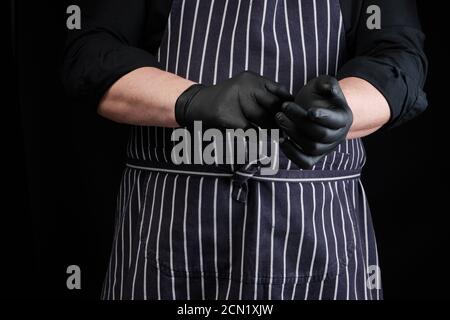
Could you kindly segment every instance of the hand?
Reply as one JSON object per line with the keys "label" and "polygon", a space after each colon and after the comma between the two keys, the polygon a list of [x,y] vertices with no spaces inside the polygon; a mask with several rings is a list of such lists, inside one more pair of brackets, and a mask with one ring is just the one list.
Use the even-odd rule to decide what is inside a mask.
{"label": "hand", "polygon": [[202,121],[204,127],[222,129],[226,128],[235,129],[246,129],[254,125],[264,128],[275,128],[276,124],[274,120],[276,113],[280,111],[282,103],[293,99],[290,93],[281,85],[267,79],[254,73],[246,71],[219,84],[207,87],[202,85],[194,85],[189,88],[178,98],[175,108],[175,116],[177,121],[180,126],[190,126],[196,121]]}
{"label": "hand", "polygon": [[345,140],[353,121],[352,111],[348,105],[338,82],[335,78],[327,76],[322,76],[312,80],[304,87],[300,91],[296,97],[295,102],[287,102],[283,104],[281,112],[277,113],[276,117],[276,121],[287,137],[280,142],[281,148],[288,158],[289,158],[300,167],[304,169],[309,169],[324,156],[336,148],[336,146]]}

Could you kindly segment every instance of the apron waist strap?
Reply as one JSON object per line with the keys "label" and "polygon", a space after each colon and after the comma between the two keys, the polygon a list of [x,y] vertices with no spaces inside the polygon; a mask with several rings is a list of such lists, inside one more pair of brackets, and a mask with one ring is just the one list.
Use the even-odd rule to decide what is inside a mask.
{"label": "apron waist strap", "polygon": [[232,172],[229,166],[221,165],[193,165],[187,164],[176,165],[172,163],[147,161],[128,159],[126,165],[127,167],[137,169],[160,172],[190,175],[198,175],[203,176],[233,178],[237,180],[245,180],[252,179],[261,181],[282,182],[322,182],[358,179],[361,174],[361,170],[336,170],[332,171],[316,170],[278,170],[277,175],[262,175],[260,170],[255,170],[254,166],[248,167],[236,168],[236,171]]}
{"label": "apron waist strap", "polygon": [[129,159],[126,164],[127,167],[142,170],[158,172],[178,174],[228,178],[232,180],[233,188],[232,196],[235,201],[243,203],[247,202],[248,188],[248,180],[252,179],[257,181],[302,183],[303,182],[320,182],[358,179],[361,173],[360,170],[327,171],[319,170],[280,170],[274,175],[261,175],[261,166],[255,165],[248,165],[240,167],[233,171],[230,166],[222,165],[189,165],[184,164],[178,165],[166,162],[158,162]]}

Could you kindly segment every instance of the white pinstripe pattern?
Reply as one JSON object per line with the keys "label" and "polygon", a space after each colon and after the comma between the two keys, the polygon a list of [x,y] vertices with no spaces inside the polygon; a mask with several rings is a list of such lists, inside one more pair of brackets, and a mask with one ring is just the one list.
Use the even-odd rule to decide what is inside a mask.
{"label": "white pinstripe pattern", "polygon": [[[246,226],[247,222],[247,217],[248,211],[247,202],[244,207],[243,229],[242,234],[241,255],[241,269],[239,294],[239,300],[242,300],[243,290],[244,270],[245,249]],[[231,187],[230,190],[230,206],[232,205],[231,194]],[[230,266],[231,264],[231,254],[230,256]],[[231,224],[231,219],[230,221],[230,226]],[[230,244],[230,249],[231,247],[231,242]],[[230,215],[231,217],[231,212]]]}
{"label": "white pinstripe pattern", "polygon": [[304,73],[303,77],[304,81],[304,85],[306,85],[308,78],[308,67],[306,53],[305,37],[304,33],[303,16],[302,5],[302,1],[300,0],[298,1],[299,11],[300,31],[300,35],[302,48],[303,54],[303,65]]}
{"label": "white pinstripe pattern", "polygon": [[326,279],[328,271],[329,252],[328,245],[328,239],[325,224],[325,195],[326,191],[325,184],[321,181],[322,191],[323,191],[322,196],[322,207],[321,211],[322,215],[322,228],[325,241],[324,244],[325,244],[326,260],[324,266],[323,276],[321,280],[319,295],[318,300],[322,300],[323,289],[324,287],[324,283]]}
{"label": "white pinstripe pattern", "polygon": [[201,294],[202,300],[205,300],[205,284],[204,277],[203,258],[203,254],[202,233],[202,227],[201,225],[202,221],[201,216],[202,218],[202,201],[203,185],[204,177],[200,178],[199,190],[198,207],[198,239],[199,254],[200,266],[201,288]]}
{"label": "white pinstripe pattern", "polygon": [[[352,150],[352,154],[354,155],[356,154],[355,151],[355,140],[353,139],[351,140],[350,141]],[[352,157],[351,159],[351,163],[350,168],[351,170],[355,168],[355,158],[357,157]]]}
{"label": "white pinstripe pattern", "polygon": [[146,159],[145,150],[143,140],[144,142],[144,137],[143,133],[144,129],[143,127],[139,127],[140,133],[140,138],[142,142],[141,145],[141,151],[142,157],[145,161]]}
{"label": "white pinstripe pattern", "polygon": [[258,285],[259,273],[258,275],[259,269],[259,250],[260,234],[261,212],[261,197],[260,184],[258,181],[257,186],[257,221],[256,242],[256,246],[255,271],[255,275],[254,296],[254,300],[257,300],[258,294]]}
{"label": "white pinstripe pattern", "polygon": [[233,268],[233,196],[232,198],[233,190],[233,184],[231,180],[230,179],[229,185],[230,183],[230,187],[228,195],[228,236],[229,250],[230,250],[229,254],[229,258],[228,262],[230,266],[228,271],[229,275],[228,287],[227,291],[226,300],[228,300],[230,296],[231,285]]}
{"label": "white pinstripe pattern", "polygon": [[[129,242],[128,263],[128,269],[131,268],[131,264],[132,260],[131,261],[132,255],[132,233],[133,235],[132,228],[132,220],[133,222],[132,214],[131,205],[129,205],[129,211],[128,209],[129,217],[129,230],[128,228],[129,234]],[[135,177],[134,179],[134,184],[136,185],[137,189],[138,210],[140,213],[141,208],[140,199],[140,180],[141,172],[138,172],[137,178],[137,182]]]}
{"label": "white pinstripe pattern", "polygon": [[173,300],[176,300],[175,285],[174,265],[173,262],[174,258],[173,257],[173,224],[175,208],[175,201],[177,186],[178,175],[176,175],[174,180],[174,184],[172,197],[171,214],[169,232],[169,237],[170,259],[170,263],[172,287],[172,296]]}
{"label": "white pinstripe pattern", "polygon": [[179,170],[147,167],[128,164],[126,166],[130,168],[142,170],[147,171],[151,171],[177,174],[196,175],[210,177],[232,177],[235,175],[237,175],[250,178],[252,180],[263,181],[286,182],[320,182],[331,181],[348,180],[355,179],[360,177],[360,173],[351,174],[347,175],[332,177],[315,178],[311,177],[299,178],[280,178],[268,176],[257,176],[246,173],[245,172],[237,171],[233,174],[225,173],[208,172],[190,171]]}
{"label": "white pinstripe pattern", "polygon": [[[248,203],[237,206],[232,198],[233,186],[230,180],[225,192],[223,182],[234,175],[226,173],[202,173],[128,164],[118,198],[118,214],[113,251],[102,296],[124,299],[130,288],[131,299],[140,298],[175,299],[185,297],[189,299],[238,299],[267,297],[271,299],[300,298],[327,298],[359,298],[364,290],[367,299],[367,290],[359,280],[360,270],[371,262],[378,263],[378,255],[372,252],[372,237],[367,205],[364,201],[363,223],[353,216],[346,187],[352,182],[353,209],[357,207],[354,186],[360,174],[337,177],[288,178],[252,176],[244,172],[236,172],[238,176],[250,178],[249,201],[254,212],[248,212]],[[178,73],[187,59],[186,75],[188,79],[199,71],[198,82],[211,81],[214,85],[223,75],[218,71],[228,63],[228,77],[253,65],[254,52],[251,52],[253,29],[261,34],[260,74],[279,80],[280,70],[290,70],[285,80],[291,93],[302,78],[305,84],[309,76],[306,54],[315,55],[315,75],[325,68],[327,75],[332,67],[332,56],[336,53],[335,72],[339,66],[343,28],[342,15],[331,17],[331,3],[338,0],[312,1],[312,5],[301,0],[297,1],[299,17],[295,17],[292,2],[285,0],[239,1],[233,14],[229,9],[230,0],[214,0],[204,3],[199,0],[178,0],[176,4],[182,8],[168,18],[166,36],[158,51],[158,60],[165,65],[166,70]],[[166,128],[132,127],[127,151],[130,158],[166,162]],[[361,140],[349,140],[326,158],[316,171],[359,169],[365,162],[364,150]],[[228,256],[228,283],[223,286],[220,280],[224,253]],[[198,264],[200,291],[191,289],[198,283],[191,279],[191,267]],[[297,254],[295,264],[290,266],[291,241],[295,238]],[[292,186],[300,187],[300,203],[291,202]],[[268,266],[262,264],[270,242],[270,276],[264,273]],[[274,59],[275,74],[270,74],[266,69],[266,59]],[[178,226],[182,229],[183,247],[175,244]],[[220,225],[224,220],[228,222],[228,239],[224,239]],[[363,225],[364,260],[361,254],[359,224]],[[326,279],[329,274],[333,261],[337,261],[335,279]],[[349,238],[353,241],[353,262],[347,256]],[[295,269],[295,281],[288,286],[287,281],[291,268]],[[277,212],[286,212],[286,224],[278,222]],[[171,206],[164,202],[171,196],[165,195],[173,181]],[[237,215],[242,228],[233,229],[233,215]],[[197,214],[188,214],[193,205],[192,196],[196,199]],[[184,19],[193,15],[193,20],[188,32]],[[222,215],[224,197],[228,203],[228,215]],[[196,29],[205,32],[203,41],[195,37]],[[286,185],[286,193],[279,197],[279,183]],[[301,77],[294,71],[297,63],[302,61]],[[267,11],[274,15],[269,18],[271,26],[265,29]],[[270,209],[266,207],[267,189],[272,199]],[[188,226],[198,222],[197,232],[191,233]],[[147,262],[156,259],[156,268],[147,268]],[[306,46],[305,36],[312,36],[311,48]],[[229,58],[222,58],[222,47],[230,52]],[[253,224],[256,232],[255,244],[247,241],[253,236]],[[270,235],[265,233],[268,221],[272,223]],[[235,259],[240,256],[240,266],[234,271]],[[179,279],[174,273],[180,269],[185,277]],[[209,243],[203,240],[210,233],[214,240]],[[145,240],[145,250],[134,238]],[[261,19],[253,19],[255,13],[263,11]],[[226,253],[221,243],[223,239],[228,243]],[[241,242],[233,247],[235,237],[240,237]],[[319,281],[310,280],[322,271]],[[313,15],[304,20],[304,10]],[[317,20],[326,13],[327,22]],[[278,28],[284,24],[286,29],[285,35]],[[334,224],[339,216],[343,227]],[[283,238],[278,237],[279,228],[283,228]],[[184,42],[189,48],[185,54],[182,49]],[[292,28],[292,18],[300,29]],[[168,266],[167,271],[160,268],[160,263]],[[334,281],[331,297],[328,287]],[[280,42],[280,36],[287,36],[287,41]],[[184,194],[180,195],[183,181],[185,185]],[[293,213],[301,215],[298,223]],[[248,253],[244,250],[250,246],[255,246]],[[338,264],[345,259],[346,268]],[[267,42],[267,34],[275,38]],[[282,280],[274,286],[274,278]],[[150,190],[149,184],[153,184],[153,197]],[[185,286],[185,293],[176,291]],[[210,59],[209,49],[215,48]],[[138,284],[142,275],[143,287]],[[152,216],[158,210],[159,218]],[[352,234],[346,234],[351,225]],[[198,254],[192,255],[193,246]],[[152,196],[151,210],[148,204]],[[230,31],[225,27],[230,22]],[[227,135],[227,144],[232,143]],[[132,279],[130,286],[125,281]],[[299,280],[306,277],[306,283]],[[381,296],[377,290],[376,299]],[[283,248],[279,253],[274,249]],[[175,42],[171,48],[172,37]],[[267,52],[274,53],[272,58]]]}
{"label": "white pinstripe pattern", "polygon": [[190,79],[190,67],[192,58],[192,54],[194,38],[196,31],[198,12],[199,4],[199,0],[197,0],[196,3],[195,12],[194,16],[193,27],[191,35],[190,45],[189,48],[189,52],[187,60],[187,65],[186,78],[189,79]]}
{"label": "white pinstripe pattern", "polygon": [[[343,208],[341,200],[341,197],[339,196],[338,185],[338,181],[334,182],[334,186],[339,204],[340,213],[341,213],[342,232],[344,239],[344,246],[345,264],[347,267],[348,263],[348,258],[347,251],[348,253],[347,246],[347,237],[345,227],[345,222]],[[345,268],[346,284],[346,300],[349,300],[350,286],[349,281],[349,272],[348,268]]]}
{"label": "white pinstripe pattern", "polygon": [[305,225],[305,221],[304,200],[303,187],[301,183],[299,184],[300,188],[300,195],[301,217],[301,226],[300,239],[298,252],[297,256],[296,267],[296,275],[295,282],[293,288],[291,300],[294,300],[299,277],[300,276],[299,271],[301,257],[304,238]]}
{"label": "white pinstripe pattern", "polygon": [[214,5],[215,1],[213,0],[211,2],[211,3],[209,12],[207,25],[203,48],[202,57],[200,67],[199,83],[203,83],[203,74],[205,58],[208,41],[210,27],[213,9],[214,9]]}
{"label": "white pinstripe pattern", "polygon": [[275,82],[278,82],[279,80],[279,66],[280,60],[279,62],[280,56],[280,52],[277,34],[276,27],[276,21],[278,5],[278,0],[276,0],[275,4],[274,15],[272,26],[274,39],[275,43],[276,51],[276,55],[275,78]]}
{"label": "white pinstripe pattern", "polygon": [[138,148],[139,148],[138,143],[139,140],[138,135],[138,128],[136,125],[134,128],[134,153],[135,157],[139,157],[139,153]]}
{"label": "white pinstripe pattern", "polygon": [[[313,0],[314,16],[314,27],[315,47],[315,67],[316,71],[315,75],[317,78],[320,74],[319,67],[319,45],[318,32],[317,13],[317,5],[316,0]],[[316,170],[317,164],[315,164],[312,168],[312,170]],[[325,164],[326,162],[326,157],[325,155],[324,162]]]}
{"label": "white pinstripe pattern", "polygon": [[161,149],[163,156],[164,160],[167,164],[168,160],[166,154],[166,130],[167,130],[166,128],[162,128],[162,151]]}
{"label": "white pinstripe pattern", "polygon": [[319,69],[319,47],[318,32],[317,13],[317,5],[316,0],[313,0],[314,16],[315,35],[316,61],[316,76],[317,78],[320,74]]}
{"label": "white pinstripe pattern", "polygon": [[249,45],[250,27],[251,17],[253,4],[253,0],[250,0],[249,2],[249,6],[247,20],[246,42],[246,46],[245,63],[245,70],[248,70],[249,62]]}
{"label": "white pinstripe pattern", "polygon": [[[145,249],[146,254],[148,252],[148,248],[149,240],[152,224],[154,209],[156,192],[158,184],[158,179],[160,174],[159,171],[156,175],[153,193],[152,204],[150,214],[150,218],[148,230],[146,238]],[[144,293],[143,291],[144,297],[144,299],[147,299],[147,282],[146,278],[147,274],[147,259],[145,259],[144,264],[144,268],[143,277],[144,277],[143,281]]]}
{"label": "white pinstripe pattern", "polygon": [[260,71],[260,75],[264,76],[265,48],[265,36],[264,29],[266,18],[267,4],[267,0],[263,0],[263,12],[261,26],[260,32],[261,34],[261,58]]}
{"label": "white pinstripe pattern", "polygon": [[335,74],[339,73],[338,72],[339,62],[340,52],[341,38],[343,22],[342,14],[340,14],[339,24],[338,37],[337,44],[336,57],[336,61]]}
{"label": "white pinstripe pattern", "polygon": [[[141,216],[141,221],[139,231],[139,240],[142,238],[143,225],[144,223],[145,216],[148,191],[149,183],[152,177],[153,173],[154,172],[151,172],[147,180],[144,199],[143,210]],[[137,273],[139,262],[141,246],[141,241],[139,241],[138,249],[137,252],[136,256],[136,260],[133,278],[132,289],[132,295],[131,299],[134,300],[135,292],[135,288]]]}
{"label": "white pinstripe pattern", "polygon": [[[154,160],[152,158],[152,151],[151,153],[152,146],[149,142],[147,145],[147,159],[150,161]],[[146,127],[147,135],[147,141],[149,141],[151,140],[151,136],[150,129],[152,127]]]}
{"label": "white pinstripe pattern", "polygon": [[293,94],[293,85],[294,79],[293,81],[294,65],[294,58],[291,40],[290,30],[289,26],[288,15],[287,4],[287,0],[284,0],[284,7],[285,21],[287,33],[288,43],[289,52],[290,64],[289,62],[290,68],[290,73],[289,88],[289,92]]}
{"label": "white pinstripe pattern", "polygon": [[354,288],[355,300],[358,300],[357,279],[358,271],[357,246],[357,242],[355,229],[356,227],[352,217],[351,216],[350,210],[349,201],[347,193],[346,182],[343,181],[342,184],[343,189],[345,198],[345,202],[347,211],[347,214],[352,226],[352,231],[354,247],[354,261],[355,265],[354,278]]}
{"label": "white pinstripe pattern", "polygon": [[[125,265],[124,256],[125,251],[124,248],[125,243],[124,238],[124,234],[125,222],[124,224],[125,218],[125,214],[123,214],[122,226],[121,237],[121,267],[121,271],[120,296],[120,300],[124,299],[123,298],[123,291],[124,271],[124,263]],[[135,185],[134,183],[131,188],[129,200],[128,205],[128,210],[127,210],[129,214],[128,217],[131,218],[131,199],[133,194],[133,190]],[[128,176],[128,185],[131,186],[130,176]],[[133,177],[134,180],[136,176],[136,172],[134,172]],[[128,253],[131,254],[131,252]]]}
{"label": "white pinstripe pattern", "polygon": [[[341,158],[337,168],[337,171],[341,170],[342,164],[343,164],[344,156],[342,153],[341,149],[341,145],[339,145],[338,153],[341,155]],[[348,141],[344,142],[347,143],[347,142]]]}
{"label": "white pinstripe pattern", "polygon": [[355,167],[358,167],[360,162],[360,155],[361,157],[360,153],[361,151],[359,146],[360,146],[359,142],[360,140],[358,139],[356,140],[354,140],[355,145],[356,149],[356,158]]}
{"label": "white pinstripe pattern", "polygon": [[217,244],[218,240],[217,235],[217,194],[218,180],[216,177],[214,184],[214,203],[213,214],[214,242],[214,263],[216,279],[216,288],[215,299],[218,300],[219,298],[219,285],[218,270],[218,266],[217,255],[218,257],[217,248]]}
{"label": "white pinstripe pattern", "polygon": [[160,213],[158,227],[156,245],[156,253],[157,267],[158,265],[157,272],[157,286],[158,300],[161,300],[161,284],[160,286],[161,278],[161,272],[159,266],[160,261],[159,260],[160,240],[161,228],[162,218],[163,216],[164,200],[166,183],[168,175],[169,174],[165,174],[163,182],[161,198],[160,206]]}
{"label": "white pinstripe pattern", "polygon": [[290,233],[290,229],[291,209],[290,192],[290,188],[288,183],[286,183],[286,192],[287,208],[286,229],[285,236],[285,240],[283,254],[283,280],[281,294],[281,299],[284,300],[284,292],[286,281],[287,274],[286,269],[287,267],[286,262],[286,258],[288,246],[289,237]]}
{"label": "white pinstripe pattern", "polygon": [[[117,259],[117,255],[118,237],[120,228],[120,224],[118,223],[117,222],[116,226],[114,242],[115,244],[115,252],[114,256],[115,260],[114,267],[114,278],[112,286],[112,291],[110,288],[109,298],[114,299],[115,299],[115,288],[116,282],[117,264],[118,266]],[[123,189],[126,187],[124,185],[131,170],[127,169],[126,169],[123,177],[121,187],[119,192],[118,209],[119,211],[117,217],[118,217],[118,221],[122,221],[122,217],[124,210],[123,208],[125,193]],[[112,257],[111,255],[111,259],[112,261]]]}
{"label": "white pinstripe pattern", "polygon": [[188,205],[189,185],[190,177],[189,175],[186,179],[185,192],[184,206],[183,215],[183,242],[185,267],[186,279],[186,286],[187,300],[190,300],[190,279],[189,275],[190,275],[189,269],[188,256],[187,237],[187,233],[188,231],[186,226],[187,222],[187,211]]}
{"label": "white pinstripe pattern", "polygon": [[131,147],[132,138],[131,140],[132,134],[131,136],[132,125],[129,129],[130,133],[129,132],[129,137],[127,143],[126,149],[126,153],[128,157],[131,157],[131,151],[130,153]]}
{"label": "white pinstripe pattern", "polygon": [[[376,246],[375,245],[376,265],[377,266],[379,266],[378,254],[378,250]],[[376,291],[377,300],[380,300],[380,289],[377,288]],[[381,275],[376,275],[379,277],[381,277]],[[376,240],[375,238],[375,242],[376,244]]]}
{"label": "white pinstripe pattern", "polygon": [[[326,63],[326,74],[329,75],[330,57],[330,45],[331,27],[331,21],[330,14],[331,16],[330,7],[330,2],[331,1],[327,0],[327,37],[326,50],[327,54]],[[337,66],[338,62],[336,59],[336,64]],[[338,35],[340,35],[340,32],[338,32]],[[337,73],[336,71],[335,75]]]}
{"label": "white pinstripe pattern", "polygon": [[[176,54],[175,69],[174,73],[178,75],[178,71],[180,59],[180,52],[182,33],[183,29],[184,17],[185,8],[186,0],[183,0],[181,6],[181,11],[180,24],[178,33],[178,37]],[[168,70],[168,68],[166,65],[166,70]]]}
{"label": "white pinstripe pattern", "polygon": [[225,20],[227,16],[228,5],[229,1],[227,0],[225,4],[224,13],[222,19],[221,26],[219,34],[218,43],[217,47],[216,54],[214,69],[214,76],[213,85],[217,84],[217,76],[219,62],[220,50],[222,42],[223,30],[224,30]]}
{"label": "white pinstripe pattern", "polygon": [[[366,265],[367,265],[365,258],[362,259],[363,265],[364,285],[364,299],[367,300],[368,298],[366,282],[367,284],[367,269]],[[352,181],[352,192],[353,208],[356,208],[356,182],[354,181]],[[364,255],[362,245],[360,247],[360,254],[363,258],[364,257],[366,256]]]}
{"label": "white pinstripe pattern", "polygon": [[157,149],[158,151],[158,127],[154,127],[154,150],[155,160],[158,162],[161,160],[159,159]]}
{"label": "white pinstripe pattern", "polygon": [[[364,224],[364,229],[365,249],[365,258],[366,264],[365,271],[366,275],[368,272],[368,268],[371,264],[371,263],[369,259],[369,248],[368,227],[368,212],[367,207],[366,196],[365,191],[362,185],[361,181],[358,181],[360,185],[360,189],[362,190],[363,198],[363,204]],[[369,290],[370,298],[373,299],[372,294],[372,290]]]}
{"label": "white pinstripe pattern", "polygon": [[[334,208],[333,204],[334,198],[334,193],[331,184],[331,182],[328,182],[328,186],[330,191],[331,196],[330,205],[330,210],[331,224],[333,232],[334,241],[335,247],[336,261],[339,261],[339,256],[337,244],[338,244],[335,226],[334,221]],[[337,295],[339,282],[339,276],[336,276],[335,282],[335,286],[333,298],[335,300],[337,299]],[[337,263],[336,266],[337,269],[336,274],[339,275],[340,269],[339,263]]]}
{"label": "white pinstripe pattern", "polygon": [[312,211],[313,212],[312,216],[312,220],[314,237],[314,247],[310,266],[309,273],[310,277],[307,281],[304,300],[308,299],[309,288],[310,284],[310,280],[313,275],[313,272],[315,259],[317,247],[317,241],[316,224],[315,220],[316,214],[316,191],[313,183],[311,183],[312,191],[313,206]]}
{"label": "white pinstripe pattern", "polygon": [[275,207],[275,184],[273,181],[271,184],[271,197],[272,195],[271,204],[272,208],[271,210],[272,214],[271,217],[271,221],[272,225],[271,225],[270,246],[270,273],[269,286],[268,299],[271,300],[272,298],[272,285],[274,273],[273,275],[274,252],[274,242],[275,222],[275,218],[276,214]]}
{"label": "white pinstripe pattern", "polygon": [[[285,22],[287,34],[288,42],[289,53],[290,63],[289,62],[290,70],[289,87],[289,91],[292,95],[294,90],[293,91],[294,79],[293,80],[294,72],[294,58],[290,30],[288,18],[287,2],[288,1],[284,0],[284,8]],[[288,159],[287,170],[291,170],[292,161]]]}
{"label": "white pinstripe pattern", "polygon": [[241,5],[241,0],[239,0],[238,3],[235,21],[231,40],[230,53],[229,72],[229,77],[231,78],[233,75],[233,68],[234,56],[235,38],[236,32],[239,16]]}

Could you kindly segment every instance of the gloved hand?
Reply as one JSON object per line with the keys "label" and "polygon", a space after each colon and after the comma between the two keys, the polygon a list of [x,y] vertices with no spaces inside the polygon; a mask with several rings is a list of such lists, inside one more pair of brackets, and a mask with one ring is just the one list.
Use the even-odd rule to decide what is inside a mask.
{"label": "gloved hand", "polygon": [[328,76],[322,76],[309,81],[306,86],[302,88],[295,98],[295,102],[287,102],[283,104],[281,112],[277,113],[276,118],[276,122],[285,134],[285,138],[280,141],[280,146],[286,156],[303,169],[309,169],[323,157],[327,154],[335,149],[337,145],[345,140],[353,121],[353,114],[336,79]]}
{"label": "gloved hand", "polygon": [[264,128],[275,128],[276,124],[274,120],[275,114],[281,110],[282,103],[293,99],[293,96],[283,86],[254,73],[246,71],[234,77],[216,85],[210,86],[205,86],[198,84],[189,87],[178,99],[175,106],[175,117],[179,125],[189,127],[196,121],[202,121],[202,125],[207,128],[228,129],[246,129],[254,125]]}

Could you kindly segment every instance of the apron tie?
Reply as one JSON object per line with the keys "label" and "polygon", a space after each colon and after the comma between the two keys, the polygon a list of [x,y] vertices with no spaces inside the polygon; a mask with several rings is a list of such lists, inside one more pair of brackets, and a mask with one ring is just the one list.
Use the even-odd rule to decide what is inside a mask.
{"label": "apron tie", "polygon": [[266,165],[262,165],[262,161],[269,157],[265,156],[255,161],[248,164],[243,168],[237,170],[232,177],[232,188],[233,186],[232,194],[232,198],[236,201],[242,203],[246,203],[248,194],[248,180],[252,178],[256,175],[260,173],[261,168],[270,166],[270,164]]}

